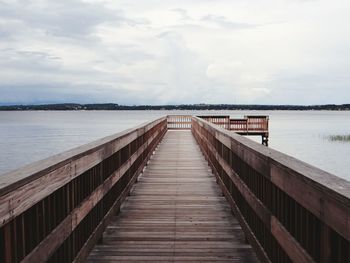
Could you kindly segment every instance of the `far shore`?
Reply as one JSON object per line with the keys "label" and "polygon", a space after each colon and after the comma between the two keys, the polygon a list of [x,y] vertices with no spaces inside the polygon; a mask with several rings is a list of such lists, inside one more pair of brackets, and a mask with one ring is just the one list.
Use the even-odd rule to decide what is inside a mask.
{"label": "far shore", "polygon": [[6,105],[0,106],[0,111],[72,111],[107,110],[265,110],[284,110],[307,111],[321,110],[330,111],[350,111],[350,104],[342,104],[338,105],[334,104],[318,105],[257,105],[221,104],[192,104],[170,105],[121,105],[112,103],[96,104],[86,104],[66,103],[61,104],[52,104],[30,105]]}

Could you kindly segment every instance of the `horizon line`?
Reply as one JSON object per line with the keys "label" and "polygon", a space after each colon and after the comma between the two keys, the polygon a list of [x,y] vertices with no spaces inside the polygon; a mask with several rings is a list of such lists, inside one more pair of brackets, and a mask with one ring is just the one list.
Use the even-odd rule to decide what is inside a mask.
{"label": "horizon line", "polygon": [[66,102],[58,103],[51,103],[49,102],[47,103],[0,103],[0,107],[6,107],[23,106],[27,107],[32,106],[40,106],[73,105],[81,106],[102,105],[111,105],[123,107],[145,107],[143,106],[151,107],[174,106],[277,106],[275,107],[281,106],[304,107],[332,106],[350,106],[350,102],[348,103],[342,103],[338,104],[334,103],[318,104],[261,104],[241,103],[243,104],[235,103],[183,103],[177,104],[179,103],[159,104],[122,104],[113,102],[91,103]]}

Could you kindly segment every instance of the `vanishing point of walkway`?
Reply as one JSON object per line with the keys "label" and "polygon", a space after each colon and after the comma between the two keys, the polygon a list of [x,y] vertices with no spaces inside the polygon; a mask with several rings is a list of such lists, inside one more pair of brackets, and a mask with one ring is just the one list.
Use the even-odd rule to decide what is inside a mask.
{"label": "vanishing point of walkway", "polygon": [[256,262],[257,260],[250,245],[246,243],[243,232],[237,220],[232,214],[229,206],[216,183],[215,179],[196,142],[190,131],[168,131],[152,157],[149,164],[121,208],[120,214],[116,215],[104,233],[102,242],[96,245],[88,258],[88,262],[245,262]]}

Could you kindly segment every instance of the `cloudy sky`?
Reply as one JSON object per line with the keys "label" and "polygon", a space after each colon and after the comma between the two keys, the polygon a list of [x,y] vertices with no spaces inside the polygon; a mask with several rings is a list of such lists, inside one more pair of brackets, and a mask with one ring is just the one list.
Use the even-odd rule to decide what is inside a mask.
{"label": "cloudy sky", "polygon": [[213,103],[276,104],[317,104],[350,102],[350,1],[345,0],[182,0],[37,0],[0,0],[0,104],[72,102],[88,103],[93,102],[113,102],[123,104]]}

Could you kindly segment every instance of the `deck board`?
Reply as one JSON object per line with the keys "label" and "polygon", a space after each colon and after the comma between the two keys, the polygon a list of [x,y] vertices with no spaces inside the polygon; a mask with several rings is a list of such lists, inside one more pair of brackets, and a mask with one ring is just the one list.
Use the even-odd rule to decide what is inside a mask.
{"label": "deck board", "polygon": [[237,220],[233,215],[211,171],[190,131],[168,131],[152,157],[150,162],[122,206],[119,214],[115,216],[103,234],[103,242],[95,246],[88,258],[87,262],[258,262],[251,247],[247,244],[242,230]]}

